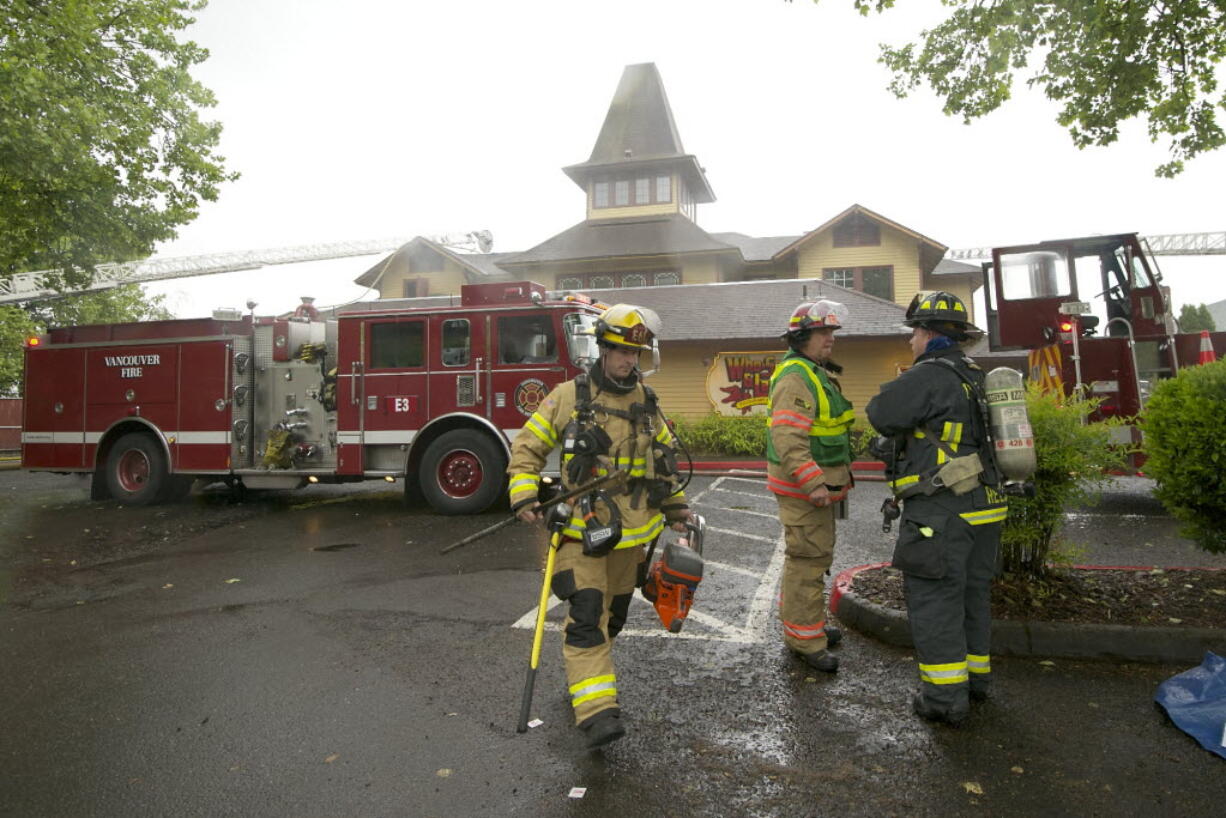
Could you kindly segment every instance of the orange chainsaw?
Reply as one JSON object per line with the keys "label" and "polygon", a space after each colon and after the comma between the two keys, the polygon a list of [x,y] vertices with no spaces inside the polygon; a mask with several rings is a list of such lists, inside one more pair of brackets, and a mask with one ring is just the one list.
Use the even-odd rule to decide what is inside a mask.
{"label": "orange chainsaw", "polygon": [[679,633],[692,605],[695,591],[702,578],[704,565],[702,554],[706,526],[704,518],[699,514],[686,523],[686,536],[673,543],[665,545],[660,558],[651,563],[642,592],[644,597],[653,604],[664,627],[671,633]]}

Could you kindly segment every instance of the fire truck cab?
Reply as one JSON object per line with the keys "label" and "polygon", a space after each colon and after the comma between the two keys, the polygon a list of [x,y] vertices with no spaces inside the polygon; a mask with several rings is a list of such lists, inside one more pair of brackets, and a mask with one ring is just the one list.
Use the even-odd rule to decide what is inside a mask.
{"label": "fire truck cab", "polygon": [[[1183,366],[1196,364],[1202,339],[1199,333],[1179,333],[1172,311],[1170,292],[1143,240],[1135,232],[1060,240],[993,249],[991,262],[984,265],[985,297],[990,349],[995,350],[1028,350],[1029,378],[1047,389],[1060,389],[1067,395],[1080,388],[1101,401],[1092,419],[1115,416],[1134,419],[1143,409],[1152,384],[1159,378],[1171,377]],[[1226,352],[1226,331],[1209,336],[1217,355]]]}
{"label": "fire truck cab", "polygon": [[187,493],[195,479],[209,478],[252,489],[300,487],[308,483],[405,478],[406,494],[418,489],[435,511],[447,514],[478,513],[502,498],[510,440],[553,387],[583,370],[598,356],[593,336],[580,333],[593,325],[599,310],[583,297],[551,298],[538,283],[465,284],[457,303],[425,307],[366,302],[322,321],[307,299],[292,315],[273,318],[218,311],[212,318],[58,328],[26,344],[22,466],[32,470],[93,473],[93,496],[140,505],[170,500]]}

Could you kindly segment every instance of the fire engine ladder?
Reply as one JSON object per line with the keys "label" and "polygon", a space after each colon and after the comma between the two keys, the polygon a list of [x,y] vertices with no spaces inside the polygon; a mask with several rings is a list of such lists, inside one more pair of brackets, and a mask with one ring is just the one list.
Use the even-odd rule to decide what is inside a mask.
{"label": "fire engine ladder", "polygon": [[[75,292],[99,291],[127,284],[258,269],[267,266],[371,255],[395,251],[413,239],[392,238],[360,241],[348,241],[283,248],[164,258],[153,257],[141,261],[98,265],[92,284]],[[0,279],[0,304],[32,301],[58,297],[64,294],[45,285],[44,280],[56,271],[42,270],[22,273]],[[449,248],[469,253],[489,253],[492,248],[493,237],[489,231],[479,230],[461,234],[446,234],[418,237]]]}

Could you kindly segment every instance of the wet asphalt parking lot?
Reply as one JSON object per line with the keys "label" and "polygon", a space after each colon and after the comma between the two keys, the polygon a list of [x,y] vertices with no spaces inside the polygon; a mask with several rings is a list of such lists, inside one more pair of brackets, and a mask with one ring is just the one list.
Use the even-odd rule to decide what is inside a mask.
{"label": "wet asphalt parking lot", "polygon": [[[668,635],[640,599],[614,652],[629,736],[601,752],[588,753],[570,723],[559,654],[561,607],[552,607],[533,713],[543,724],[520,736],[515,730],[540,576],[541,531],[521,525],[443,557],[437,548],[498,520],[499,514],[449,519],[404,506],[398,487],[380,483],[254,494],[239,503],[212,489],[171,507],[133,508],[89,500],[86,480],[5,470],[0,473],[0,815],[260,815],[315,816],[586,815],[594,816],[1213,815],[1226,800],[1226,766],[1168,723],[1151,702],[1157,683],[1185,668],[1007,657],[993,660],[999,698],[978,707],[960,731],[921,723],[908,710],[916,673],[911,653],[850,631],[839,651],[844,666],[836,676],[815,675],[783,650],[773,612],[783,551],[773,501],[758,479],[698,476],[688,492],[708,521],[707,574],[682,634]],[[1065,532],[1084,546],[1081,561],[1105,564],[1226,565],[1179,539],[1140,479],[1121,480],[1099,508],[1071,514]],[[851,518],[841,524],[835,570],[888,559],[891,544],[880,529],[881,483],[864,483],[852,493]]]}

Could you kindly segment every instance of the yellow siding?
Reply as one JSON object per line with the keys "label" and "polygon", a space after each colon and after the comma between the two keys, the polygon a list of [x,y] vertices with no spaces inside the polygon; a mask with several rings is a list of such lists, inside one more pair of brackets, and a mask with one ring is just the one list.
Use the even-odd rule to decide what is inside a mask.
{"label": "yellow siding", "polygon": [[467,283],[464,268],[449,259],[443,259],[442,269],[424,270],[410,269],[408,264],[398,258],[391,263],[379,283],[380,298],[399,298],[403,296],[403,283],[408,279],[425,278],[429,280],[427,295],[459,295],[461,285]]}
{"label": "yellow siding", "polygon": [[596,220],[614,218],[624,218],[677,213],[679,208],[675,202],[658,204],[618,207],[594,208],[589,205],[587,216],[588,220]]}
{"label": "yellow siding", "polygon": [[719,257],[710,255],[706,256],[681,256],[681,265],[682,283],[687,285],[694,284],[704,284],[715,283],[721,281]]}
{"label": "yellow siding", "polygon": [[[779,342],[764,341],[757,344],[738,342],[731,346],[719,341],[706,342],[662,342],[661,347],[661,370],[647,381],[656,390],[665,413],[690,418],[698,418],[715,411],[706,393],[706,376],[716,353],[722,351],[784,350]],[[874,339],[868,340],[836,339],[833,357],[845,370],[839,381],[846,395],[853,403],[857,417],[863,420],[865,405],[878,391],[881,384],[897,376],[898,366],[911,364],[911,353],[905,336],[900,335],[897,340]]]}
{"label": "yellow siding", "polygon": [[798,278],[822,278],[824,268],[875,266],[892,266],[894,271],[894,301],[905,307],[920,287],[919,248],[916,240],[898,231],[883,225],[881,229],[881,242],[880,246],[833,248],[833,230],[828,230],[813,237],[798,249]]}

